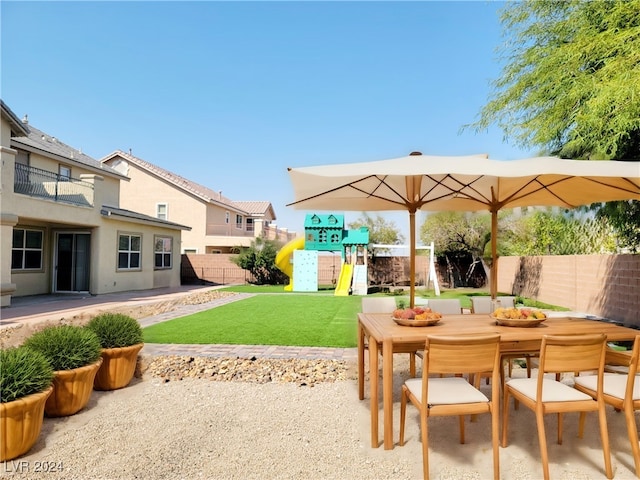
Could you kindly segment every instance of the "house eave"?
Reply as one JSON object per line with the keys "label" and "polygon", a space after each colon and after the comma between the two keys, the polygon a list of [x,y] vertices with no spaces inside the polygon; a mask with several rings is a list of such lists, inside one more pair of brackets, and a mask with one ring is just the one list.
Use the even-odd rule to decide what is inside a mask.
{"label": "house eave", "polygon": [[11,138],[11,144],[12,148],[18,148],[25,151],[42,155],[55,160],[65,162],[101,175],[128,181],[131,180],[126,176],[121,174],[113,170],[100,169],[66,156],[57,154],[22,142],[16,138]]}
{"label": "house eave", "polygon": [[133,212],[125,211],[121,209],[115,209],[114,207],[102,206],[100,213],[103,218],[117,220],[126,221],[132,223],[147,225],[172,229],[177,230],[182,230],[191,231],[192,227],[187,226],[165,220],[157,219]]}

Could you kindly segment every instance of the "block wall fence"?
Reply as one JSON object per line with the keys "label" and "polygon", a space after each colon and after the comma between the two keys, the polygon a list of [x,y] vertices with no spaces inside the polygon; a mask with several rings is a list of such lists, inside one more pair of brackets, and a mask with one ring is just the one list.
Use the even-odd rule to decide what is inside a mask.
{"label": "block wall fence", "polygon": [[[514,257],[501,257],[498,261],[498,290],[507,294],[520,295],[550,304],[563,306],[572,310],[595,315],[622,322],[626,325],[640,326],[640,255],[593,255]],[[230,259],[235,255],[225,254],[182,254],[182,283],[241,284],[253,281],[250,274],[236,266]],[[320,285],[331,285],[340,273],[340,256],[319,256],[318,272]],[[394,269],[394,278],[402,278],[398,285],[407,284],[409,275],[409,260],[405,257],[395,257],[390,262]],[[426,278],[427,258],[419,255],[416,259],[417,282],[422,285]],[[447,287],[441,277],[439,285]]]}
{"label": "block wall fence", "polygon": [[564,306],[573,310],[596,315],[623,322],[627,325],[640,326],[640,255],[574,255],[570,256],[508,257],[501,257],[498,262],[498,290],[528,297],[550,304]]}

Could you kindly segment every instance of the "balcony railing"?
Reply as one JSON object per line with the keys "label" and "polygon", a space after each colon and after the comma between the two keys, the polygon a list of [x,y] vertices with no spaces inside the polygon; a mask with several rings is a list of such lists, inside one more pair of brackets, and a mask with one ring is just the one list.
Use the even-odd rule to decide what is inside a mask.
{"label": "balcony railing", "polygon": [[224,236],[247,237],[253,237],[254,235],[253,226],[250,231],[240,228],[235,224],[207,224],[207,230],[206,234],[212,236]]}
{"label": "balcony railing", "polygon": [[270,240],[275,240],[283,242],[287,242],[293,239],[297,236],[296,232],[290,232],[287,230],[274,227],[270,226],[266,226],[263,230],[263,237]]}
{"label": "balcony railing", "polygon": [[210,236],[241,237],[250,237],[261,236],[266,239],[286,242],[296,237],[296,233],[270,226],[263,226],[261,233],[256,232],[253,224],[245,225],[244,229],[239,227],[235,224],[207,224],[207,230],[206,234]]}
{"label": "balcony railing", "polygon": [[64,177],[52,172],[32,167],[22,164],[15,164],[14,192],[31,196],[38,197],[60,202],[83,206],[93,206],[94,196],[94,186],[92,183],[77,179],[68,177]]}

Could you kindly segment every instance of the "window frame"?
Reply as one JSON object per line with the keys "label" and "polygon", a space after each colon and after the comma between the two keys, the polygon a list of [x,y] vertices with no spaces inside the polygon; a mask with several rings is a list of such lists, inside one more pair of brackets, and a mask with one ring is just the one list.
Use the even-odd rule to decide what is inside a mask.
{"label": "window frame", "polygon": [[238,214],[236,214],[236,229],[242,230],[243,228],[243,216]]}
{"label": "window frame", "polygon": [[[116,270],[120,272],[138,271],[142,271],[142,253],[143,237],[142,233],[130,232],[123,232],[119,231],[117,238],[117,247]],[[125,249],[121,249],[121,237],[129,237],[128,246],[129,248]],[[123,254],[127,254],[127,267],[121,267],[120,260]],[[139,238],[138,243],[139,245],[138,250],[132,249],[132,238]],[[137,253],[138,265],[136,266],[131,266],[132,264],[131,260]]]}
{"label": "window frame", "polygon": [[[158,202],[160,203],[156,203],[156,218],[163,220],[168,220],[168,204],[165,202]],[[161,213],[160,209],[162,208],[160,207],[164,207],[164,213]]]}
{"label": "window frame", "polygon": [[[173,249],[174,241],[173,237],[164,235],[154,235],[154,270],[169,270],[173,268]],[[162,241],[162,250],[158,250],[158,241]],[[160,255],[162,265],[158,265],[158,257]],[[165,265],[166,258],[168,257],[169,265]],[[169,244],[167,250],[165,249],[167,240]]]}
{"label": "window frame", "polygon": [[[12,234],[12,246],[11,271],[20,272],[40,272],[44,271],[44,251],[45,233],[44,229],[29,227],[14,227]],[[25,267],[28,252],[39,252],[39,262],[41,264],[37,267]],[[40,244],[39,248],[29,247],[27,245],[27,232],[38,233],[40,237]],[[18,247],[14,247],[15,233],[17,231],[23,231],[22,246]],[[14,251],[19,251],[22,253],[21,258],[21,266],[18,267],[14,266]]]}
{"label": "window frame", "polygon": [[58,167],[58,179],[61,181],[70,181],[71,179],[72,170],[71,167],[65,165],[59,164]]}

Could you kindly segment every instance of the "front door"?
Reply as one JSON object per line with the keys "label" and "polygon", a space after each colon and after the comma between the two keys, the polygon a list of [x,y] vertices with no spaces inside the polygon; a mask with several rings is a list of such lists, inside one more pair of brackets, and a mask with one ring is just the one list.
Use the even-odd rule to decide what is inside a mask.
{"label": "front door", "polygon": [[56,235],[56,248],[54,273],[54,292],[89,292],[89,273],[90,234],[86,233],[68,233],[58,232]]}

